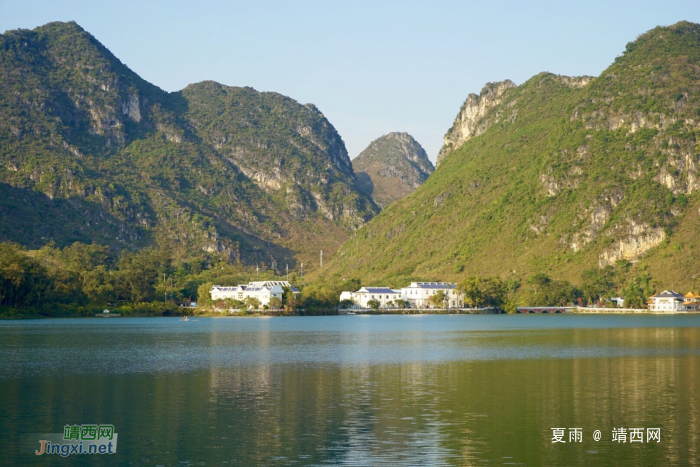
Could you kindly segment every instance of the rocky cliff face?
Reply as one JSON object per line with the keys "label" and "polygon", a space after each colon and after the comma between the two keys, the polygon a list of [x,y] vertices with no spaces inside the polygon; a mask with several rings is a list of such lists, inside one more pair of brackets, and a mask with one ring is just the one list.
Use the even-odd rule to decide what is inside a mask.
{"label": "rocky cliff face", "polygon": [[[354,191],[355,175],[343,141],[332,125],[313,104],[301,105],[294,100],[276,93],[260,93],[251,88],[228,87],[214,82],[204,82],[188,86],[180,93],[187,103],[187,110],[184,117],[197,136],[214,148],[238,171],[242,173],[262,191],[283,196],[296,220],[308,219],[318,213],[327,219],[352,229],[358,228],[372,216],[373,205]],[[272,131],[250,131],[261,125],[265,126]]]}
{"label": "rocky cliff face", "polygon": [[365,194],[372,197],[378,206],[383,208],[391,203],[408,195],[420,186],[435,169],[422,146],[410,135],[406,133],[393,132],[376,139],[361,153],[352,162],[357,178],[358,189]]}
{"label": "rocky cliff face", "polygon": [[340,249],[332,267],[351,268],[371,280],[426,277],[460,280],[466,274],[496,275],[523,280],[537,271],[579,282],[585,269],[629,267],[630,274],[649,274],[669,287],[694,288],[700,279],[700,268],[693,252],[700,247],[699,224],[700,195],[698,176],[700,152],[700,25],[681,21],[673,26],[656,28],[638,37],[599,77],[574,77],[540,73],[516,88],[509,82],[488,85],[479,97],[471,94],[446,137],[439,168],[417,191],[394,209],[385,210]]}
{"label": "rocky cliff face", "polygon": [[[0,240],[11,239],[34,247],[53,239],[60,244],[77,239],[109,244],[121,248],[159,243],[184,252],[195,248],[245,262],[291,263],[320,248],[330,253],[353,231],[379,212],[373,201],[356,190],[354,173],[343,141],[329,121],[313,104],[303,105],[285,96],[208,82],[198,83],[170,95],[138,77],[76,23],[52,23],[33,30],[10,31],[0,36],[0,184],[13,200],[0,200],[0,207],[30,212],[33,206],[47,206],[64,220],[48,229],[31,228],[4,215]],[[48,199],[43,201],[27,195],[28,190]]]}
{"label": "rocky cliff face", "polygon": [[487,83],[478,95],[471,93],[462,105],[453,125],[444,137],[444,144],[437,157],[437,166],[448,152],[457,148],[474,136],[482,135],[494,121],[498,121],[498,117],[491,119],[486,118],[492,109],[501,103],[504,93],[517,86],[512,81],[507,79],[501,82]]}

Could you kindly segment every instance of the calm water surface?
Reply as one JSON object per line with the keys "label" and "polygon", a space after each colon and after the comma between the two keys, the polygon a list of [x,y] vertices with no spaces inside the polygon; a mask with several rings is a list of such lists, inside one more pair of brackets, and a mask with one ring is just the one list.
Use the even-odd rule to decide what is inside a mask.
{"label": "calm water surface", "polygon": [[[699,465],[700,457],[700,315],[649,316],[600,315],[596,316],[416,315],[277,318],[203,318],[186,323],[174,318],[59,319],[28,321],[0,321],[0,462],[9,465],[369,465]],[[118,453],[112,456],[39,457],[20,452],[20,434],[62,432],[64,424],[112,423],[119,434]],[[612,429],[620,427],[660,427],[661,443],[612,443]],[[583,443],[552,444],[552,427],[582,427]],[[601,430],[603,439],[594,442],[593,430]]]}

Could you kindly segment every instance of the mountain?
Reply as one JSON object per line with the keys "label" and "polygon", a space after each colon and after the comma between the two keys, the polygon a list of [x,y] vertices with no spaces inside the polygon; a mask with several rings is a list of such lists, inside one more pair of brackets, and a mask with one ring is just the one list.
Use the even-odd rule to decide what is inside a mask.
{"label": "mountain", "polygon": [[459,280],[472,275],[494,275],[520,281],[537,272],[576,282],[591,268],[630,269],[630,274],[650,274],[659,285],[684,290],[700,286],[700,209],[698,168],[700,151],[700,25],[684,22],[668,27],[658,27],[638,37],[600,76],[574,78],[542,72],[517,87],[508,81],[488,84],[479,96],[470,94],[446,137],[438,168],[411,196],[395,202],[357,232],[340,250],[328,267],[328,272],[351,271],[368,281],[393,285],[411,278]]}
{"label": "mountain", "polygon": [[372,197],[376,204],[383,208],[415,191],[428,177],[435,170],[422,146],[410,135],[406,133],[392,132],[371,142],[369,146],[352,161],[353,168],[357,177],[357,186],[360,192]]}
{"label": "mountain", "polygon": [[12,240],[34,248],[53,240],[60,246],[78,240],[131,248],[157,244],[183,253],[203,251],[233,260],[283,264],[316,257],[318,248],[332,252],[356,229],[379,212],[372,200],[355,189],[355,176],[344,143],[332,125],[313,104],[303,105],[280,94],[218,84],[210,81],[190,85],[178,92],[168,93],[140,78],[77,24],[56,22],[31,30],[14,30],[0,36],[0,241]]}
{"label": "mountain", "polygon": [[479,95],[473,93],[469,94],[462,106],[453,124],[444,137],[444,144],[439,153],[437,159],[437,164],[439,165],[444,156],[452,150],[460,146],[469,139],[474,136],[478,136],[487,130],[492,120],[484,118],[489,114],[491,109],[501,103],[503,94],[508,90],[517,87],[512,81],[508,79],[502,82],[492,83],[487,83],[482,90]]}

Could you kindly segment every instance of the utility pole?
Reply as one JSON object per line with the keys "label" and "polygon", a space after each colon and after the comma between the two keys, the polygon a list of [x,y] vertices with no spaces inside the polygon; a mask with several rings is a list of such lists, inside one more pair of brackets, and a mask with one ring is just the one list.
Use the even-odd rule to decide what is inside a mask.
{"label": "utility pole", "polygon": [[288,282],[289,278],[289,271],[288,264],[286,264],[286,279]]}
{"label": "utility pole", "polygon": [[259,267],[256,263],[256,278],[258,278],[259,274]]}
{"label": "utility pole", "polygon": [[301,276],[302,278],[304,274],[303,273],[303,263],[301,263]]}
{"label": "utility pole", "polygon": [[323,250],[320,250],[320,268],[324,267],[323,266]]}

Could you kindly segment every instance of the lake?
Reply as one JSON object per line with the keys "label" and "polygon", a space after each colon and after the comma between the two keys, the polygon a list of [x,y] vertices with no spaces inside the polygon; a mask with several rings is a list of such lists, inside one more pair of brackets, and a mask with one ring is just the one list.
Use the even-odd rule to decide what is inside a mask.
{"label": "lake", "polygon": [[[699,465],[700,457],[700,315],[414,315],[245,318],[203,318],[185,323],[176,318],[147,318],[0,320],[0,463],[11,465],[262,465],[273,466],[298,465]],[[65,425],[113,424],[119,440],[116,455],[38,456],[20,451],[20,436],[32,433],[62,433]],[[660,428],[660,441],[630,442],[612,442],[612,430],[620,428]],[[582,442],[569,442],[569,428],[581,428]],[[564,428],[564,443],[553,443],[553,428]],[[594,440],[594,430],[601,431],[601,440]]]}

